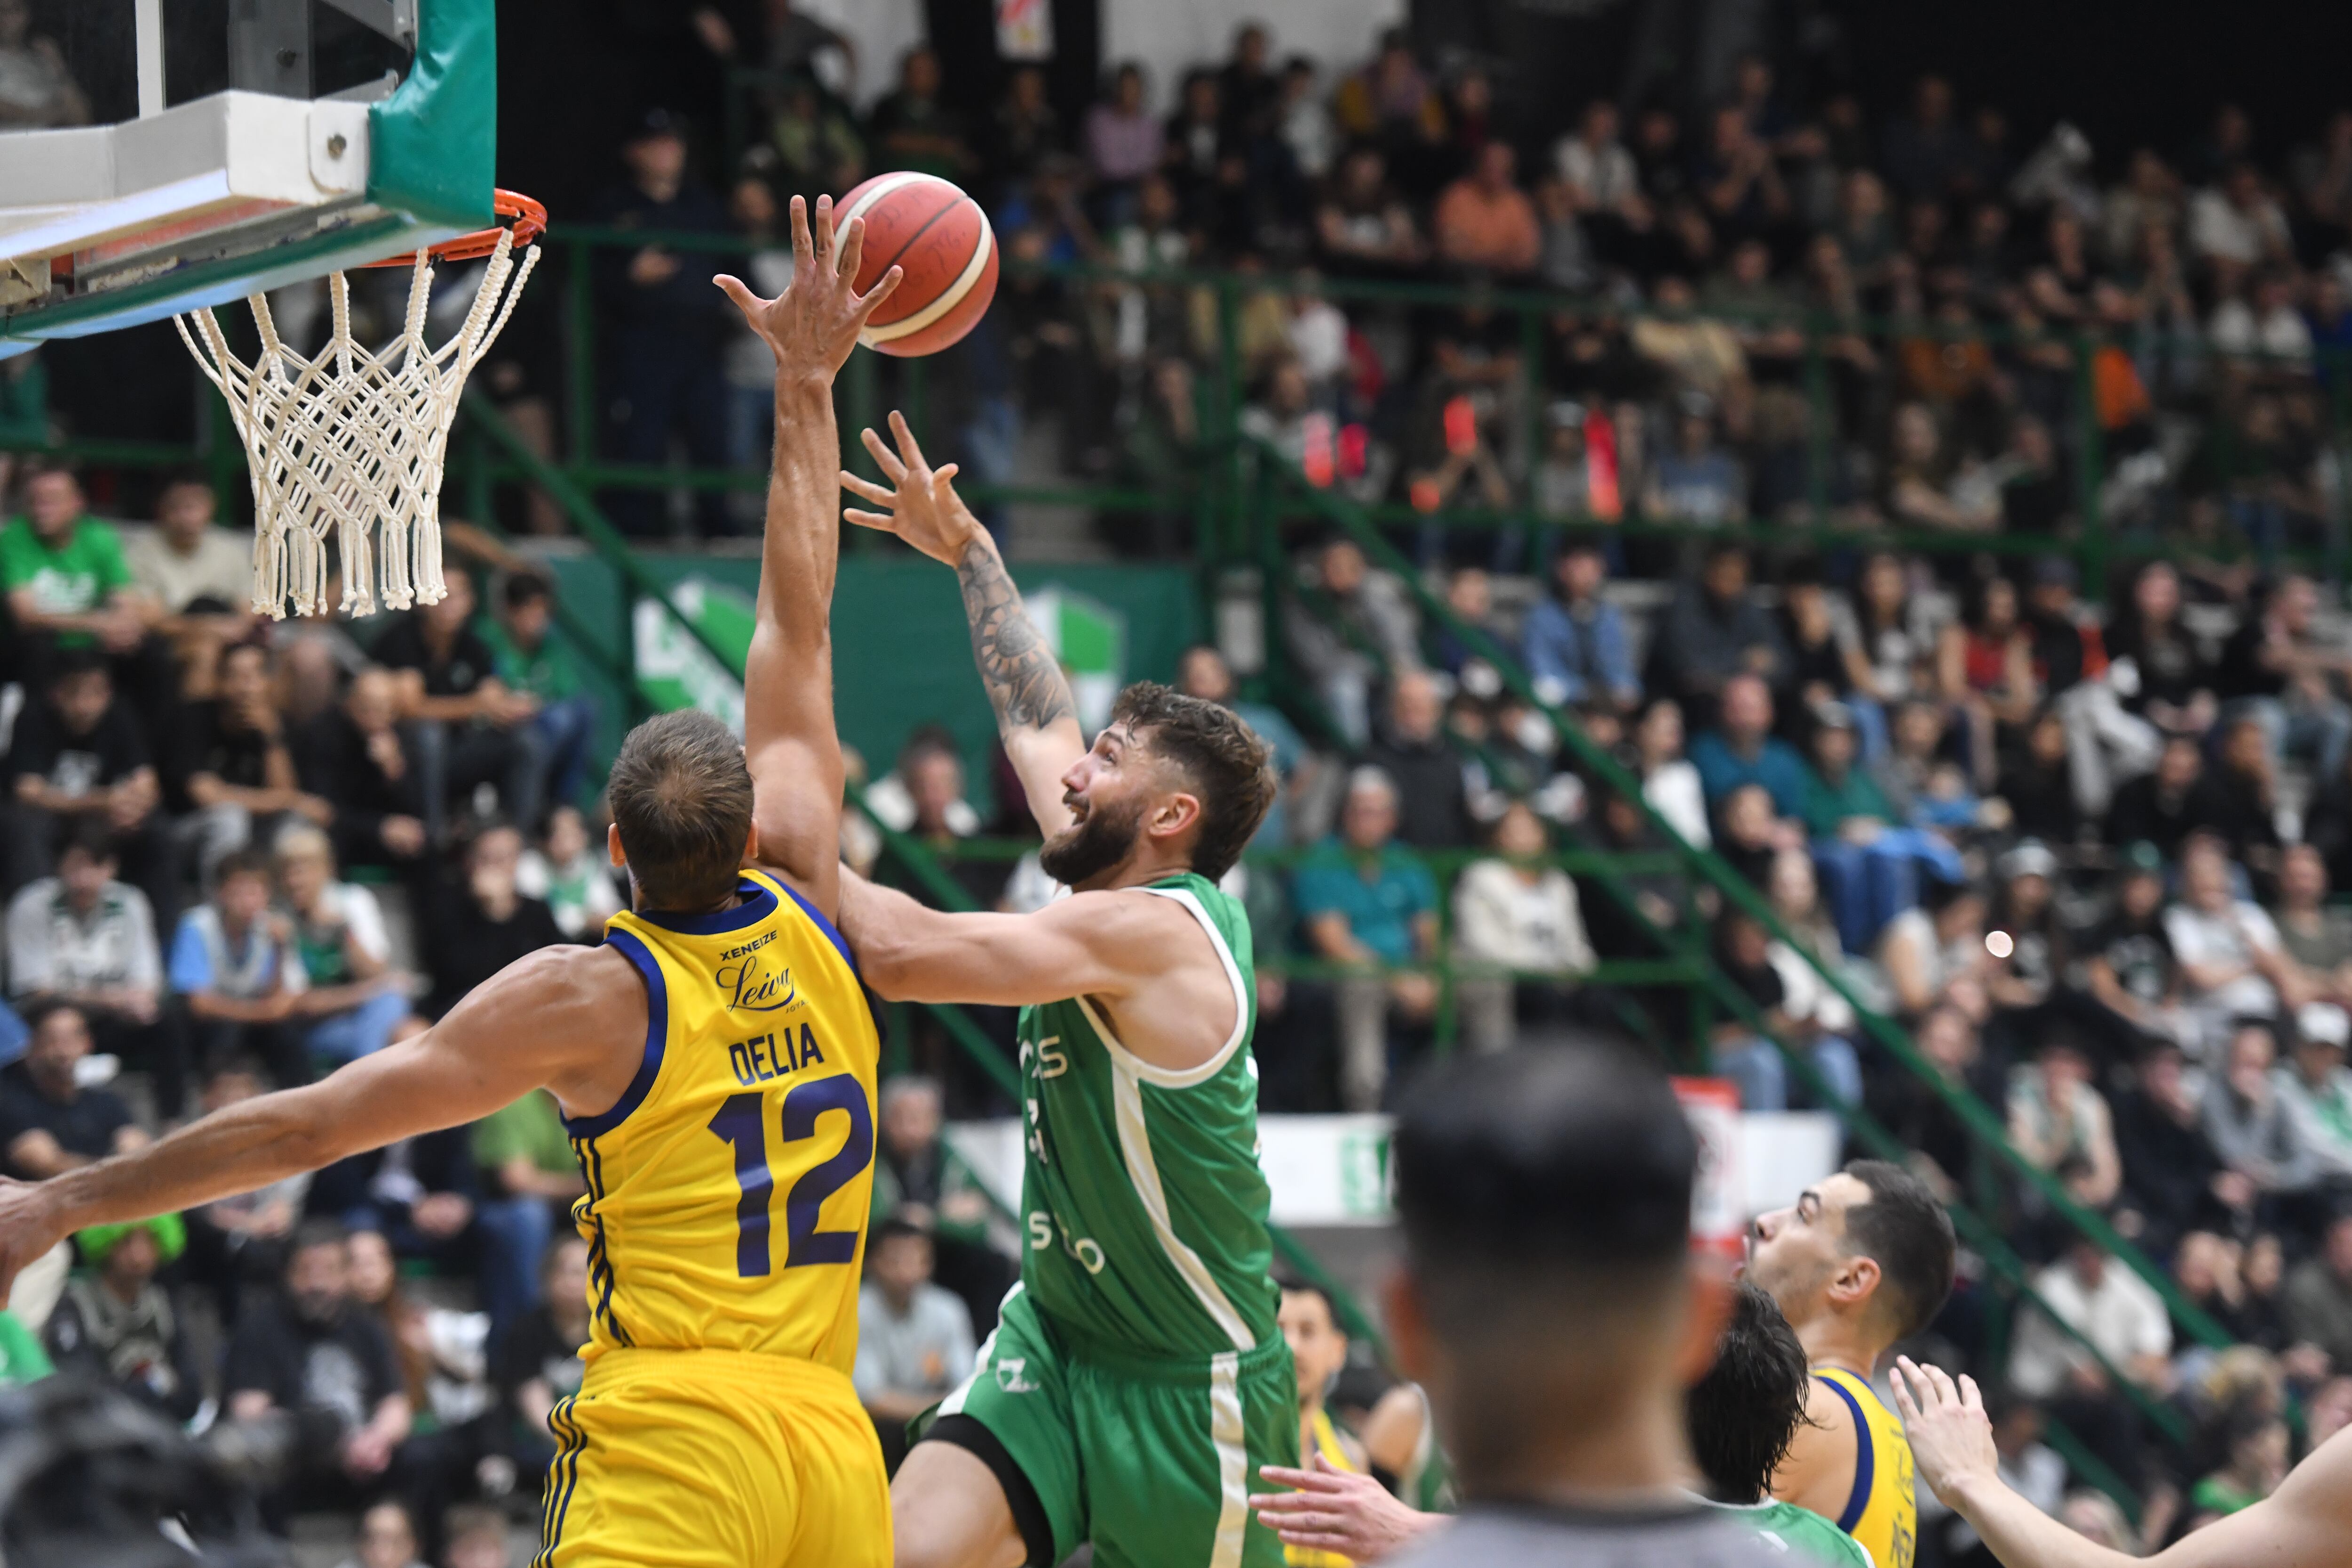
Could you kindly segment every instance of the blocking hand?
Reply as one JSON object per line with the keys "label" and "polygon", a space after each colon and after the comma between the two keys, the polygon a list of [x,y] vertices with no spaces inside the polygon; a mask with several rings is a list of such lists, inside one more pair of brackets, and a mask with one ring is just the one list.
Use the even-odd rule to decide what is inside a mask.
{"label": "blocking hand", "polygon": [[792,283],[774,300],[761,300],[732,275],[717,275],[712,280],[735,304],[777,359],[779,376],[818,376],[829,381],[849,356],[869,315],[897,287],[902,273],[895,265],[863,296],[854,287],[862,255],[865,228],[863,218],[851,220],[836,239],[831,196],[818,197],[813,221],[805,199],[795,195],[790,204],[794,267]]}

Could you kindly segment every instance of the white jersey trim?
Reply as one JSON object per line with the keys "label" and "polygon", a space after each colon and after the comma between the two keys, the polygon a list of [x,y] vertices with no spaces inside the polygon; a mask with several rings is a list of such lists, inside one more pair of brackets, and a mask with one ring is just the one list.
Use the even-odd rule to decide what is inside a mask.
{"label": "white jersey trim", "polygon": [[[1137,1076],[1116,1058],[1111,1064],[1117,1131],[1130,1182],[1146,1210],[1163,1254],[1192,1290],[1199,1303],[1240,1352],[1255,1349],[1255,1339],[1196,1251],[1176,1235],[1152,1151]],[[1099,1032],[1100,1023],[1087,1007],[1087,1012]]]}
{"label": "white jersey trim", "polygon": [[1210,1435],[1220,1466],[1221,1504],[1210,1568],[1241,1568],[1248,1515],[1246,1430],[1238,1387],[1238,1354],[1225,1352],[1211,1358]]}
{"label": "white jersey trim", "polygon": [[1224,939],[1196,896],[1187,888],[1140,888],[1133,890],[1169,900],[1188,910],[1208,937],[1226,975],[1234,995],[1236,1016],[1232,1034],[1214,1056],[1193,1068],[1178,1069],[1156,1066],[1137,1056],[1118,1040],[1097,1008],[1084,996],[1074,998],[1102,1039],[1114,1063],[1133,1074],[1139,1079],[1164,1089],[1185,1089],[1208,1081],[1227,1065],[1248,1034],[1251,999],[1238,964]]}
{"label": "white jersey trim", "polygon": [[[982,1376],[991,1374],[991,1364],[997,1342],[998,1330],[992,1331],[982,1343],[976,1354],[971,1373],[940,1403],[939,1411],[940,1415],[958,1415],[962,1412],[971,1391]],[[1003,1306],[1008,1306],[1023,1291],[1024,1282],[1016,1279],[1000,1303],[1000,1329]]]}

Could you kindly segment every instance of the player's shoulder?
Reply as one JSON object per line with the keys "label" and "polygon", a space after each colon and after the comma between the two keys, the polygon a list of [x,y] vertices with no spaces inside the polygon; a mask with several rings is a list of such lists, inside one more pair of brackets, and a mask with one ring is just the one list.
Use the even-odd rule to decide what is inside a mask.
{"label": "player's shoulder", "polygon": [[644,997],[645,983],[637,963],[612,943],[588,946],[567,942],[539,948],[516,960],[484,987],[540,1005],[560,1005],[598,1012],[609,1009],[617,1002]]}

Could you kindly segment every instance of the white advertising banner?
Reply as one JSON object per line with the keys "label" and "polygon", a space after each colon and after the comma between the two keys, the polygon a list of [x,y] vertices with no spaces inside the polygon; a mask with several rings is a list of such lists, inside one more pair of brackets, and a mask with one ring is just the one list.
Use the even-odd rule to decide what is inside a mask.
{"label": "white advertising banner", "polygon": [[[1392,1221],[1389,1184],[1390,1118],[1376,1115],[1266,1116],[1260,1120],[1261,1161],[1272,1191],[1274,1220],[1288,1227],[1382,1226]],[[1720,1188],[1702,1201],[1714,1233],[1736,1237],[1750,1215],[1792,1203],[1800,1191],[1834,1171],[1840,1140],[1834,1118],[1822,1112],[1744,1113],[1710,1106],[1717,1170],[1737,1175],[1737,1189]],[[945,1131],[950,1146],[1009,1209],[1018,1210],[1022,1166],[1022,1133],[1017,1118],[953,1123]]]}

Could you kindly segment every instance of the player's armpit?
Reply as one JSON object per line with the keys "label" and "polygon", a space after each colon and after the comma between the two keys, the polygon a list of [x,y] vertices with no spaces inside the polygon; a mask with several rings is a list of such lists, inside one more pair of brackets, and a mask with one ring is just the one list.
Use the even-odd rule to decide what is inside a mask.
{"label": "player's armpit", "polygon": [[1817,1380],[1809,1380],[1806,1421],[1799,1426],[1788,1451],[1772,1478],[1770,1494],[1779,1500],[1794,1503],[1834,1520],[1842,1514],[1852,1490],[1857,1446],[1851,1415],[1842,1398]]}
{"label": "player's armpit", "polygon": [[1181,910],[1163,901],[1095,891],[1060,899],[1034,914],[946,913],[928,909],[907,896],[845,872],[842,883],[843,928],[867,984],[886,999],[1020,1005],[1084,995],[1117,996],[1136,979],[1135,956],[1160,950],[1178,920],[1192,923]]}

